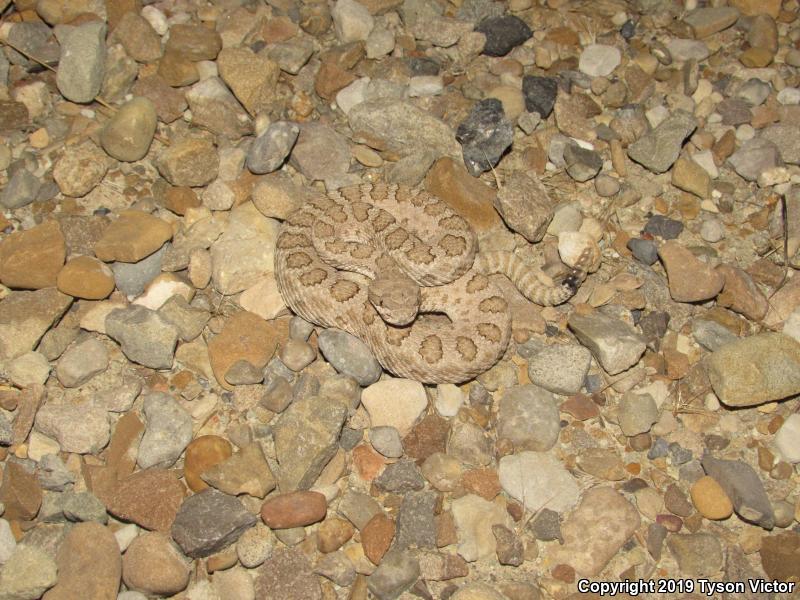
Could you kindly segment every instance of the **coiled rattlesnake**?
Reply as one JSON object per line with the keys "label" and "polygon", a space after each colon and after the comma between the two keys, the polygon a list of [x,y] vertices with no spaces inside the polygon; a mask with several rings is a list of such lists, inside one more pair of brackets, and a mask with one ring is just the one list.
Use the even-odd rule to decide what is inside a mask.
{"label": "coiled rattlesnake", "polygon": [[[298,315],[321,326],[339,328],[356,336],[368,345],[382,366],[396,375],[427,383],[464,382],[489,369],[504,353],[510,337],[511,323],[507,302],[486,275],[501,272],[510,278],[524,295],[537,304],[554,305],[570,299],[585,276],[590,255],[582,256],[569,276],[558,287],[543,286],[528,267],[512,253],[495,252],[481,255],[476,262],[477,239],[468,222],[440,199],[420,190],[389,184],[363,184],[316,196],[289,216],[283,224],[277,242],[274,268],[279,289],[288,306]],[[444,313],[451,323],[431,317],[426,313]]]}

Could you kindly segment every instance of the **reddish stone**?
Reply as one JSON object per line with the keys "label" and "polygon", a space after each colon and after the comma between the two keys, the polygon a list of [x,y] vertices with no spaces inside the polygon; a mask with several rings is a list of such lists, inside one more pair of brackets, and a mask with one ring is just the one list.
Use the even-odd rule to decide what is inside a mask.
{"label": "reddish stone", "polygon": [[318,492],[308,491],[295,491],[274,496],[265,501],[261,509],[261,517],[265,524],[273,529],[285,529],[304,526],[318,522],[325,518],[327,511],[327,503],[324,495]]}
{"label": "reddish stone", "polygon": [[494,469],[488,468],[482,469],[475,469],[465,472],[462,477],[462,485],[468,491],[476,494],[488,500],[492,500],[500,493],[501,489],[497,472]]}
{"label": "reddish stone", "polygon": [[381,513],[372,517],[365,527],[361,531],[361,541],[365,554],[370,561],[375,564],[379,564],[384,555],[393,541],[395,533],[395,524],[390,518]]}
{"label": "reddish stone", "polygon": [[353,465],[359,476],[366,481],[372,481],[382,470],[386,463],[386,459],[366,444],[361,444],[352,450]]}
{"label": "reddish stone", "polygon": [[35,474],[28,473],[21,465],[12,462],[6,464],[0,489],[0,500],[5,506],[4,518],[8,520],[18,519],[23,520],[32,520],[38,512],[42,502],[42,490]]}
{"label": "reddish stone", "polygon": [[435,414],[430,414],[417,424],[403,440],[403,448],[406,455],[420,463],[436,452],[446,452],[446,442],[450,426],[447,420]]}
{"label": "reddish stone", "polygon": [[109,512],[121,519],[133,522],[146,529],[167,532],[169,531],[185,495],[185,488],[174,472],[164,469],[149,469],[135,473],[119,482],[110,500],[108,507]]}

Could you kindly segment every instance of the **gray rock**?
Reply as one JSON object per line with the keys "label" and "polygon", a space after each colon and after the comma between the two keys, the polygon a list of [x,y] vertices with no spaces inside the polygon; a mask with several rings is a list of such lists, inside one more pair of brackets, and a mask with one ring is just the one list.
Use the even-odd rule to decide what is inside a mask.
{"label": "gray rock", "polygon": [[782,162],[779,148],[769,139],[762,137],[756,137],[747,141],[727,159],[730,164],[739,175],[748,181],[756,181],[760,173],[777,166],[781,166]]}
{"label": "gray rock", "polygon": [[15,171],[6,185],[0,196],[0,204],[10,210],[16,209],[27,205],[33,202],[36,198],[43,183],[38,178],[25,168],[22,168]]}
{"label": "gray rock", "polygon": [[766,127],[761,134],[761,137],[765,138],[774,144],[777,148],[781,159],[784,163],[797,165],[800,164],[800,125],[781,122]]}
{"label": "gray rock", "polygon": [[696,341],[707,350],[714,352],[723,346],[739,339],[734,333],[718,322],[707,319],[698,318],[692,320],[692,334]]}
{"label": "gray rock", "polygon": [[56,491],[63,491],[68,484],[74,483],[76,477],[72,472],[68,470],[61,458],[54,454],[47,454],[42,457],[38,463],[38,467],[37,474],[39,483],[45,490]]}
{"label": "gray rock", "polygon": [[582,346],[574,345],[559,344],[547,346],[536,352],[528,359],[528,374],[531,382],[552,392],[563,395],[570,395],[578,393],[582,387],[591,363],[591,352]]}
{"label": "gray rock", "polygon": [[654,399],[650,394],[638,394],[632,391],[630,391],[624,394],[620,402],[618,418],[620,427],[626,436],[631,437],[649,431],[651,427],[659,418],[659,412]]}
{"label": "gray rock", "polygon": [[339,586],[346,587],[351,586],[357,575],[352,561],[347,557],[343,551],[323,555],[316,563],[314,567],[314,573],[318,574],[334,582]]}
{"label": "gray rock", "polygon": [[347,489],[339,502],[338,513],[348,519],[357,529],[361,530],[375,515],[384,512],[380,505],[375,499],[368,495],[351,489]]}
{"label": "gray rock", "polygon": [[51,287],[29,292],[28,291],[10,292],[0,303],[0,361],[9,360],[20,356],[33,349],[39,340],[52,325],[69,308],[73,298]]}
{"label": "gray rock", "polygon": [[186,555],[195,558],[205,557],[221,550],[239,538],[242,533],[254,525],[257,520],[256,516],[246,510],[243,504],[236,497],[208,488],[186,499],[181,506],[176,516],[171,529],[171,535]]}
{"label": "gray rock", "polygon": [[105,345],[99,340],[93,337],[69,348],[59,359],[56,369],[56,375],[60,383],[68,388],[79,387],[95,376],[105,371],[109,363],[109,356]]}
{"label": "gray rock", "polygon": [[520,171],[515,171],[508,176],[502,188],[498,190],[493,203],[495,208],[509,227],[533,243],[540,241],[544,236],[553,217],[555,204],[542,183],[533,172],[527,173]]}
{"label": "gray rock", "polygon": [[552,393],[536,385],[529,384],[511,388],[505,391],[501,399],[497,422],[497,431],[498,439],[505,439],[511,442],[516,451],[526,450],[543,451],[549,450],[557,441],[560,430],[560,418],[555,399]]}
{"label": "gray rock", "polygon": [[147,285],[162,272],[162,264],[170,244],[165,244],[154,253],[135,263],[128,263],[116,262],[111,265],[115,280],[115,285],[120,291],[128,296],[136,296],[142,293]]}
{"label": "gray rock", "polygon": [[456,140],[461,143],[464,163],[470,174],[475,177],[497,165],[505,151],[510,147],[513,141],[513,124],[506,118],[501,101],[495,98],[487,98],[476,103],[465,120],[460,123],[456,132]]}
{"label": "gray rock", "polygon": [[535,516],[529,527],[537,540],[546,541],[552,541],[557,540],[562,541],[560,517],[557,512],[547,508],[544,508]]}
{"label": "gray rock", "polygon": [[543,77],[528,75],[523,78],[522,86],[526,110],[530,112],[536,112],[543,118],[547,118],[552,111],[556,100],[558,89],[558,82],[556,78],[552,77]]}
{"label": "gray rock", "polygon": [[79,403],[64,403],[48,402],[38,410],[35,421],[37,430],[46,435],[58,441],[62,451],[83,454],[92,454],[97,452],[108,443],[110,435],[110,428],[106,410],[90,401],[84,401]]}
{"label": "gray rock", "polygon": [[34,351],[30,351],[7,363],[5,367],[5,375],[11,383],[20,388],[27,387],[31,385],[44,385],[48,378],[51,370],[51,366],[46,357],[40,352]]}
{"label": "gray rock", "polygon": [[628,242],[626,246],[632,253],[636,259],[646,265],[652,265],[658,261],[658,246],[651,240],[639,238],[631,238]]}
{"label": "gray rock", "polygon": [[372,427],[369,431],[369,439],[374,449],[387,458],[398,458],[402,456],[403,452],[403,448],[399,433],[396,428],[389,426]]}
{"label": "gray rock", "polygon": [[723,564],[723,550],[719,538],[709,533],[693,533],[691,534],[672,534],[667,540],[667,546],[678,563],[678,567],[681,574],[690,577],[707,577],[713,575],[719,571]]}
{"label": "gray rock", "polygon": [[172,367],[175,348],[179,334],[178,328],[164,318],[157,312],[139,305],[131,305],[125,308],[114,309],[106,317],[105,325],[107,334],[113,339],[118,342],[127,358],[141,365],[155,369],[168,369]]}
{"label": "gray rock", "polygon": [[176,294],[164,303],[158,310],[159,315],[178,328],[180,339],[185,342],[190,341],[196,338],[200,335],[211,316],[210,312],[201,308],[190,306],[184,297]]}
{"label": "gray rock", "polygon": [[692,115],[683,111],[677,111],[668,117],[653,130],[643,136],[628,147],[628,156],[651,171],[657,173],[666,172],[678,158],[683,142],[697,128],[697,121]]}
{"label": "gray rock", "polygon": [[319,180],[324,181],[327,189],[334,189],[358,182],[357,178],[348,172],[350,164],[350,151],[347,139],[327,124],[310,122],[303,124],[296,142],[290,156],[290,164],[310,180]]}
{"label": "gray rock", "polygon": [[500,459],[498,471],[500,485],[507,494],[525,506],[526,510],[533,512],[546,507],[557,512],[569,511],[579,500],[580,490],[576,481],[560,461],[545,453],[526,451],[518,454],[508,455]]}
{"label": "gray rock", "polygon": [[169,394],[161,392],[150,392],[143,400],[143,410],[146,422],[146,427],[139,448],[137,462],[140,468],[159,467],[168,468],[174,464],[192,439],[192,418]]}
{"label": "gray rock", "polygon": [[101,21],[91,21],[77,27],[61,26],[55,29],[61,45],[61,52],[56,81],[59,90],[64,97],[73,102],[80,103],[87,103],[92,101],[100,91],[104,77],[106,53],[105,40],[107,25]]}
{"label": "gray rock", "polygon": [[574,313],[569,317],[568,325],[580,342],[588,348],[601,365],[605,371],[612,375],[618,374],[636,364],[646,348],[646,340],[623,321],[598,312],[587,315],[581,315]]}
{"label": "gray rock", "polygon": [[13,430],[11,422],[8,419],[3,413],[0,413],[0,446],[10,446],[13,442]]}
{"label": "gray rock", "polygon": [[0,567],[7,561],[15,549],[17,544],[8,521],[4,519],[0,519]]}
{"label": "gray rock", "polygon": [[595,151],[583,148],[575,144],[568,144],[564,150],[564,159],[567,166],[567,173],[575,180],[579,182],[585,182],[595,177],[601,171],[603,164],[603,158]]}
{"label": "gray rock", "polygon": [[381,474],[373,480],[373,484],[379,489],[383,491],[402,494],[423,489],[425,485],[425,480],[420,470],[413,460],[402,460],[388,465]]}
{"label": "gray rock", "polygon": [[369,386],[377,381],[382,373],[382,368],[367,345],[356,337],[344,331],[336,329],[326,329],[319,334],[318,339],[319,348],[326,360],[340,373],[352,377],[363,387]]}
{"label": "gray rock", "polygon": [[185,94],[186,99],[192,114],[192,123],[209,130],[216,134],[231,139],[237,139],[252,132],[253,127],[251,118],[233,94],[219,77],[208,77],[193,85]]}
{"label": "gray rock", "polygon": [[342,402],[318,396],[313,396],[295,401],[282,414],[273,428],[276,455],[280,466],[278,477],[279,486],[282,491],[305,490],[311,487],[338,448],[338,437],[347,414],[347,406]]}
{"label": "gray rock", "polygon": [[524,560],[524,546],[522,540],[510,529],[500,524],[494,524],[492,529],[496,542],[496,551],[498,562],[502,565],[520,566]]}
{"label": "gray rock", "polygon": [[278,121],[270,124],[264,132],[253,143],[247,155],[246,164],[250,171],[257,174],[264,174],[273,172],[281,166],[291,151],[300,133],[300,129],[297,124],[285,121]]}
{"label": "gray rock", "polygon": [[292,75],[296,75],[300,70],[309,60],[314,53],[315,49],[312,39],[308,36],[296,36],[293,38],[283,42],[272,44],[264,50],[268,58],[278,64],[281,70]]}
{"label": "gray rock", "polygon": [[57,578],[57,567],[54,559],[41,549],[29,544],[18,544],[0,571],[0,597],[12,600],[32,600],[41,597],[45,591],[55,585]]}
{"label": "gray rock", "polygon": [[482,33],[487,37],[483,53],[489,56],[505,56],[515,47],[522,44],[533,35],[527,24],[518,17],[511,15],[495,16],[484,19],[476,26],[475,31]]}
{"label": "gray rock", "polygon": [[68,521],[75,522],[97,522],[102,524],[106,524],[108,520],[108,515],[104,504],[93,494],[89,492],[66,492],[62,494],[62,508],[64,516]]}
{"label": "gray rock", "polygon": [[406,551],[411,548],[436,549],[436,526],[434,513],[438,496],[437,491],[412,491],[404,494],[397,516],[395,538],[389,551]]}
{"label": "gray rock", "polygon": [[744,520],[758,525],[768,530],[774,528],[774,518],[773,509],[769,498],[766,493],[762,482],[755,470],[747,464],[738,460],[726,460],[716,459],[710,455],[705,455],[701,462],[703,468],[708,475],[716,479],[732,502],[736,513]]}
{"label": "gray rock", "polygon": [[394,600],[415,583],[421,574],[418,560],[408,552],[392,552],[386,553],[378,567],[368,578],[368,588],[378,600]]}
{"label": "gray rock", "polygon": [[255,598],[262,600],[282,600],[292,598],[307,600],[322,600],[322,593],[319,581],[313,574],[312,565],[302,552],[288,548],[279,548],[264,563],[257,571],[257,576],[254,582],[255,592]]}
{"label": "gray rock", "polygon": [[736,91],[736,97],[743,99],[752,106],[760,106],[768,97],[772,90],[772,86],[768,83],[756,78],[751,78],[742,84]]}
{"label": "gray rock", "polygon": [[454,421],[450,435],[447,441],[447,454],[456,458],[466,465],[476,467],[487,466],[493,460],[493,446],[485,431],[475,423]]}
{"label": "gray rock", "polygon": [[739,407],[756,405],[793,396],[800,393],[800,343],[788,336],[778,333],[763,333],[727,343],[713,353],[706,364],[708,376],[715,393],[724,404]]}

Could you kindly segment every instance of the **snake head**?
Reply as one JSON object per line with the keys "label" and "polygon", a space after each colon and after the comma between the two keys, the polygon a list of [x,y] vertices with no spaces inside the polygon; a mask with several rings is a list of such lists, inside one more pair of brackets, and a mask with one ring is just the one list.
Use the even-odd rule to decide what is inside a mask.
{"label": "snake head", "polygon": [[387,275],[378,275],[370,284],[368,290],[368,299],[384,321],[392,325],[399,326],[408,325],[416,318],[419,308],[421,298],[419,285],[406,275],[395,273]]}

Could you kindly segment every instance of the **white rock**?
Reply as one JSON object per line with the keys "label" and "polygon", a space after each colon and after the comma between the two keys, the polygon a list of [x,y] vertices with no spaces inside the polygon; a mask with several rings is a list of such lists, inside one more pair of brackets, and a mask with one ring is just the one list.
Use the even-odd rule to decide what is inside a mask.
{"label": "white rock", "polygon": [[166,16],[163,12],[154,6],[148,5],[143,8],[140,15],[145,19],[158,34],[162,36],[166,34],[169,28]]}
{"label": "white rock", "polygon": [[652,128],[656,127],[668,117],[670,113],[669,109],[663,105],[658,105],[646,111],[645,116]]}
{"label": "white rock", "polygon": [[690,59],[695,59],[699,61],[705,60],[710,55],[710,51],[705,42],[697,40],[674,38],[666,43],[667,48],[675,62],[684,62]]}
{"label": "white rock", "polygon": [[581,54],[579,61],[579,70],[584,73],[592,77],[604,77],[611,74],[621,61],[621,53],[616,47],[599,44],[591,44],[585,48]]}
{"label": "white rock", "polygon": [[49,454],[57,454],[61,451],[61,447],[57,441],[33,429],[28,437],[28,458],[38,462],[45,456]]}
{"label": "white rock", "polygon": [[471,562],[494,555],[496,549],[496,540],[492,530],[493,525],[498,524],[510,527],[510,517],[503,504],[490,502],[474,494],[469,494],[452,501],[451,508],[459,540],[457,551],[465,561]]}
{"label": "white rock", "polygon": [[438,413],[444,417],[454,417],[458,412],[460,408],[464,403],[465,399],[465,394],[459,387],[453,384],[439,384],[437,387],[437,396],[435,402],[435,407]]}
{"label": "white rock", "polygon": [[714,243],[718,242],[725,238],[725,227],[719,219],[715,218],[712,218],[705,220],[701,226],[700,233],[701,237],[707,242]]}
{"label": "white rock", "polygon": [[346,115],[355,106],[366,100],[366,91],[370,81],[370,77],[363,77],[356,80],[338,92],[336,96],[336,104]]}
{"label": "white rock", "polygon": [[800,104],[800,88],[791,87],[787,87],[782,90],[777,94],[777,98],[778,102],[784,105],[795,105]]}
{"label": "white rock", "polygon": [[712,150],[703,150],[705,151],[698,152],[692,155],[692,160],[704,169],[713,180],[719,177],[719,171],[714,161]]}
{"label": "white rock", "polygon": [[441,76],[418,76],[409,78],[408,93],[410,97],[414,97],[433,96],[442,93],[444,85]]}
{"label": "white rock", "polygon": [[255,284],[243,292],[239,298],[239,305],[246,310],[255,314],[268,321],[274,319],[286,311],[287,307],[278,289],[276,280],[273,273],[269,273]]}
{"label": "white rock", "polygon": [[365,6],[355,0],[338,0],[331,13],[336,33],[341,43],[348,43],[358,41],[366,41],[374,26],[374,19]]}
{"label": "white rock", "polygon": [[206,187],[201,194],[203,204],[211,210],[220,211],[224,211],[228,210],[232,207],[235,200],[235,193],[226,182],[217,179]]}
{"label": "white rock", "polygon": [[50,365],[47,359],[41,353],[33,351],[29,351],[10,362],[6,368],[6,375],[14,385],[23,388],[35,384],[43,384],[46,382],[50,372]]}
{"label": "white rock", "polygon": [[[593,257],[597,257],[601,254],[598,245],[589,233],[582,231],[562,231],[558,237],[558,250],[561,260],[567,265],[571,267],[576,266],[579,259],[585,251],[591,252]],[[591,266],[593,266],[595,261],[593,260]]]}
{"label": "white rock", "polygon": [[365,47],[368,59],[377,59],[389,54],[394,50],[395,44],[395,37],[393,32],[383,27],[375,27],[368,36]]}
{"label": "white rock", "polygon": [[121,527],[114,532],[114,535],[121,552],[125,552],[130,543],[138,536],[139,528],[136,524],[130,523]]}
{"label": "white rock", "polygon": [[518,454],[504,456],[499,463],[498,475],[501,486],[506,493],[524,505],[527,511],[536,511],[545,507],[558,512],[568,511],[578,502],[580,490],[576,481],[560,461],[548,454],[531,451],[526,451]]}
{"label": "white rock", "polygon": [[789,462],[794,463],[800,462],[800,414],[792,413],[785,421],[776,434],[774,440],[774,444],[779,453]]}
{"label": "white rock", "polygon": [[800,343],[800,306],[793,311],[785,321],[783,326],[782,333],[792,337]]}
{"label": "white rock", "polygon": [[421,383],[407,379],[387,378],[371,385],[362,391],[361,401],[369,415],[372,427],[383,426],[394,426],[403,438],[408,434],[427,407],[427,396]]}
{"label": "white rock", "polygon": [[110,312],[118,308],[125,308],[126,304],[120,301],[107,300],[94,303],[85,311],[81,317],[80,323],[80,327],[85,330],[106,334],[105,323],[106,318]]}
{"label": "white rock", "polygon": [[194,296],[195,290],[191,285],[172,274],[168,273],[163,273],[150,283],[144,293],[135,299],[133,304],[144,306],[152,310],[157,310],[173,296],[178,295],[182,296],[187,302],[191,302]]}

